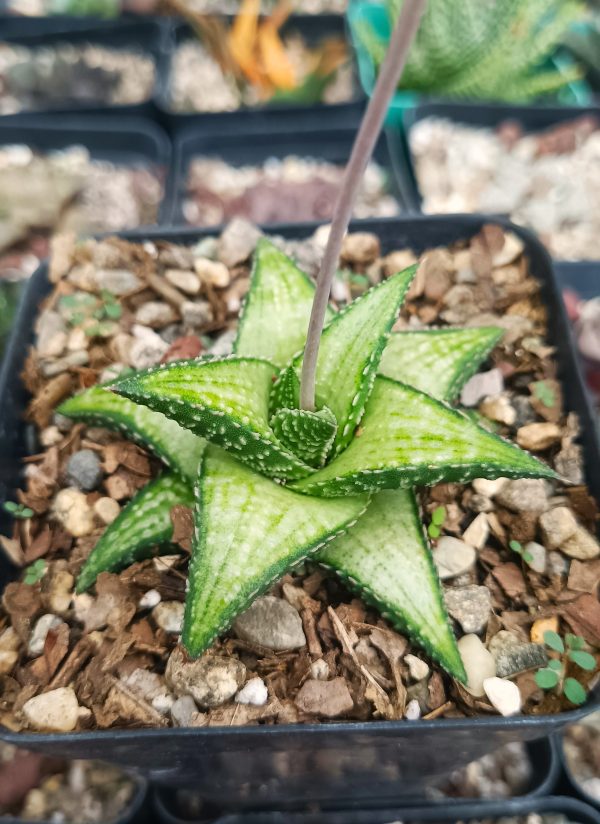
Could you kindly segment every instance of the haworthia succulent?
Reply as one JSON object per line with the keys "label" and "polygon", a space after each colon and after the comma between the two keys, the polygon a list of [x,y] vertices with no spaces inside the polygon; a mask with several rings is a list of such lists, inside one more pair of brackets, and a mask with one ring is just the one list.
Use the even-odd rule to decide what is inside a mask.
{"label": "haworthia succulent", "polygon": [[295,369],[291,365],[282,370],[272,388],[270,400],[270,406],[272,414],[274,414],[281,409],[288,409],[299,408],[299,403],[300,381]]}
{"label": "haworthia succulent", "polygon": [[449,401],[454,399],[464,384],[475,372],[503,335],[503,330],[496,327],[474,327],[462,329],[445,328],[441,329],[412,331],[395,333],[390,336],[379,366],[380,374],[412,386],[437,398]]}
{"label": "haworthia succulent", "polygon": [[404,631],[451,674],[461,680],[466,680],[463,664],[448,620],[438,577],[424,533],[415,496],[413,490],[385,490],[375,495],[368,508],[357,524],[318,553],[317,560],[323,565],[334,570],[353,589],[379,609],[383,617]]}
{"label": "haworthia succulent", "polygon": [[[315,288],[312,281],[295,264],[291,259],[278,249],[265,237],[258,241],[254,257],[250,288],[246,297],[240,320],[233,352],[239,355],[263,358],[280,368],[284,367],[298,351],[304,348]],[[328,318],[334,314],[328,309]]]}
{"label": "haworthia succulent", "polygon": [[174,421],[159,413],[117,395],[101,386],[95,386],[67,400],[58,407],[57,411],[70,418],[117,430],[150,449],[175,471],[194,483],[197,478],[198,467],[206,442]]}
{"label": "haworthia succulent", "polygon": [[235,357],[207,360],[178,361],[131,375],[116,382],[112,388],[121,395],[174,419],[181,425],[213,443],[231,451],[259,472],[282,479],[301,478],[314,470],[278,442],[269,424],[269,397],[276,369],[269,363],[258,358]]}
{"label": "haworthia succulent", "polygon": [[314,413],[304,410],[283,408],[279,410],[271,420],[271,427],[281,443],[306,463],[317,468],[322,467],[328,456],[337,431],[337,424],[333,414],[327,407]]}
{"label": "haworthia succulent", "polygon": [[[324,331],[320,343],[316,374],[316,398],[319,407],[326,406],[331,409],[338,423],[334,449],[336,453],[345,448],[352,439],[354,431],[361,417],[373,384],[388,335],[416,271],[417,266],[412,266],[372,288],[339,313]],[[295,364],[300,371],[302,359]]]}
{"label": "haworthia succulent", "polygon": [[324,546],[326,542],[356,522],[368,503],[367,495],[330,500],[304,497],[255,473],[220,449],[209,447],[203,459],[197,495],[196,524],[183,629],[183,642],[191,655],[200,655],[220,632],[225,630],[239,613],[295,564]]}
{"label": "haworthia succulent", "polygon": [[109,525],[86,560],[78,578],[76,588],[77,592],[82,592],[90,587],[102,571],[117,571],[137,561],[149,556],[156,547],[167,543],[172,539],[173,529],[170,513],[173,506],[180,504],[191,507],[195,501],[190,483],[173,473],[165,473],[142,489],[124,508],[113,523]]}
{"label": "haworthia succulent", "polygon": [[425,394],[393,380],[378,376],[361,422],[361,430],[344,452],[316,473],[293,484],[293,488],[311,495],[337,496],[384,488],[397,488],[435,484],[442,481],[463,483],[476,478],[552,478],[556,476],[550,467],[499,437],[482,429],[464,415]]}

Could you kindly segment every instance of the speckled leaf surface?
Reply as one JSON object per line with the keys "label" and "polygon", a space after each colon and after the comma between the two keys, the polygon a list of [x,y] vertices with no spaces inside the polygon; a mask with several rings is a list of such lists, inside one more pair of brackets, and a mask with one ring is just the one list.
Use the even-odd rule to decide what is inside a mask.
{"label": "speckled leaf surface", "polygon": [[191,655],[200,655],[255,598],[292,567],[356,521],[368,503],[367,495],[330,500],[302,496],[255,473],[220,449],[208,447],[203,460],[197,494],[196,525],[183,630],[183,642]]}
{"label": "speckled leaf surface", "polygon": [[[373,384],[388,335],[416,271],[416,266],[412,266],[372,288],[339,313],[323,332],[320,344],[316,375],[316,395],[318,408],[326,406],[332,410],[338,423],[338,432],[335,440],[334,451],[339,452],[347,446],[362,415]],[[302,359],[296,365],[300,371]]]}
{"label": "speckled leaf surface", "polygon": [[501,338],[504,331],[496,327],[474,327],[462,329],[438,329],[394,333],[390,336],[379,366],[379,374],[407,384],[440,399],[452,400],[457,396],[465,382],[473,375]]}
{"label": "speckled leaf surface", "polygon": [[417,643],[451,674],[461,680],[465,679],[464,668],[444,605],[441,587],[424,534],[415,495],[412,490],[384,490],[373,497],[366,512],[353,527],[318,553],[317,560],[323,565],[336,571],[348,586],[378,608],[383,616]]}
{"label": "speckled leaf surface", "polygon": [[549,467],[510,443],[478,426],[463,414],[408,386],[380,376],[376,380],[361,423],[361,431],[344,452],[315,474],[293,484],[293,488],[311,495],[336,496],[384,488],[398,488],[447,482],[466,482],[475,478],[498,478],[557,477]]}
{"label": "speckled leaf surface", "polygon": [[[236,354],[267,359],[281,369],[304,347],[315,287],[309,277],[297,267],[293,261],[265,238],[261,238],[258,242],[254,256],[250,285],[241,315],[234,350]],[[328,318],[334,314],[328,309]]]}
{"label": "speckled leaf surface", "polygon": [[271,420],[271,427],[281,443],[305,462],[311,466],[319,468],[324,465],[336,435],[337,425],[333,414],[327,407],[314,413],[304,410],[283,408],[279,410]]}
{"label": "speckled leaf surface", "polygon": [[160,413],[139,405],[100,386],[95,386],[63,402],[56,410],[69,418],[119,431],[139,443],[149,448],[172,469],[191,481],[196,482],[199,464],[206,442],[187,429]]}
{"label": "speckled leaf surface", "polygon": [[270,406],[272,414],[274,414],[281,409],[290,409],[299,408],[300,381],[293,366],[289,366],[282,370],[272,388],[270,400]]}
{"label": "speckled leaf surface", "polygon": [[79,575],[76,586],[77,592],[82,592],[90,587],[101,572],[119,570],[150,555],[155,547],[168,543],[172,537],[173,531],[170,513],[172,507],[179,504],[191,507],[195,503],[191,484],[174,473],[165,473],[147,485],[126,505],[113,523],[109,525],[87,559]]}
{"label": "speckled leaf surface", "polygon": [[269,397],[276,370],[268,361],[236,356],[222,359],[181,361],[133,374],[115,383],[113,387],[115,391],[135,402],[162,413],[198,435],[232,452],[259,472],[283,479],[301,478],[314,470],[281,445],[269,426]]}

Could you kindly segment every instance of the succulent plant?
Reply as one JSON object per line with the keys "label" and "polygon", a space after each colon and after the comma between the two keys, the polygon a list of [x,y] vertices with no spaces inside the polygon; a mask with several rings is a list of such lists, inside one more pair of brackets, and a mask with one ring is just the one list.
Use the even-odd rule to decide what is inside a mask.
{"label": "succulent plant", "polygon": [[[554,93],[582,75],[577,66],[562,70],[548,64],[548,60],[554,55],[571,24],[581,19],[586,8],[576,0],[457,0],[430,0],[424,15],[403,76],[401,88],[413,91],[455,97],[467,97],[521,102]],[[378,69],[384,58],[389,43],[366,19],[356,25],[357,36]],[[404,0],[387,0],[385,7],[391,22],[395,21]]]}
{"label": "succulent plant", "polygon": [[341,311],[330,310],[322,336],[316,374],[316,412],[299,408],[299,379],[307,326],[315,289],[311,280],[265,237],[259,241],[232,357],[178,361],[125,376],[107,388],[95,387],[62,403],[61,414],[122,430],[160,456],[169,469],[140,492],[106,530],[82,568],[77,585],[79,592],[89,588],[101,571],[118,570],[167,544],[172,536],[171,509],[176,503],[194,507],[195,522],[182,641],[191,656],[200,656],[251,602],[286,572],[308,557],[333,571],[393,624],[405,631],[451,674],[464,681],[465,673],[445,608],[414,487],[478,478],[555,477],[550,468],[449,405],[499,339],[502,331],[493,327],[389,333],[417,268],[412,266],[372,288]]}

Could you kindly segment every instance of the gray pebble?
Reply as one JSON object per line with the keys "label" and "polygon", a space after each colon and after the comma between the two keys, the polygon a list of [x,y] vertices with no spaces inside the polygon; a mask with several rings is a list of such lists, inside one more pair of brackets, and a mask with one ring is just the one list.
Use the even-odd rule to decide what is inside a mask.
{"label": "gray pebble", "polygon": [[96,453],[89,449],[84,449],[75,453],[69,458],[66,468],[66,477],[69,484],[83,491],[89,492],[97,488],[102,479],[103,475],[101,463]]}

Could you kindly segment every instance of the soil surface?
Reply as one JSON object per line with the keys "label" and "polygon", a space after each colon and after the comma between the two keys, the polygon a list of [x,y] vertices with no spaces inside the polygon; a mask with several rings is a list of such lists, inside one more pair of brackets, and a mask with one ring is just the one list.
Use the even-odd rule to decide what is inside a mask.
{"label": "soil surface", "polygon": [[573,778],[579,783],[582,790],[594,798],[596,803],[600,803],[600,713],[596,712],[588,717],[582,723],[568,727],[565,733],[563,741],[564,753]]}
{"label": "soil surface", "polygon": [[[206,726],[384,719],[453,718],[502,712],[514,711],[515,689],[524,714],[556,713],[573,707],[558,690],[541,690],[534,673],[556,654],[543,645],[546,630],[577,634],[596,657],[600,646],[600,548],[594,536],[598,511],[584,484],[577,417],[564,413],[553,350],[545,340],[548,318],[519,240],[491,224],[469,242],[426,252],[396,328],[498,324],[506,333],[489,360],[463,390],[460,402],[490,427],[532,451],[555,468],[565,482],[478,480],[468,485],[442,484],[420,494],[425,524],[442,504],[447,513],[433,551],[469,677],[470,691],[459,685],[331,574],[310,563],[286,576],[251,608],[262,620],[244,617],[196,663],[189,662],[178,646],[191,536],[190,512],[181,506],[171,511],[178,553],[137,563],[118,574],[102,574],[91,592],[74,596],[74,581],[82,563],[122,506],[159,471],[159,462],[140,447],[107,430],[70,422],[54,412],[56,406],[73,392],[131,369],[208,352],[224,354],[230,351],[243,295],[248,287],[249,259],[259,234],[252,225],[236,219],[219,238],[204,239],[191,249],[160,242],[135,245],[116,239],[75,243],[69,238],[56,238],[50,274],[53,288],[37,319],[37,344],[30,352],[22,375],[32,397],[26,414],[38,445],[24,463],[23,485],[15,500],[31,510],[15,520],[12,534],[1,539],[4,550],[25,572],[3,593],[0,629],[0,721],[12,729],[39,730],[181,725]],[[339,307],[369,286],[415,261],[412,251],[402,248],[383,256],[377,237],[360,232],[346,237],[333,297]],[[313,276],[323,251],[324,229],[308,241],[275,240]],[[565,674],[588,686],[596,676],[567,662]],[[107,313],[107,292],[115,296],[121,311]],[[481,683],[494,675],[496,689],[487,696]]]}

